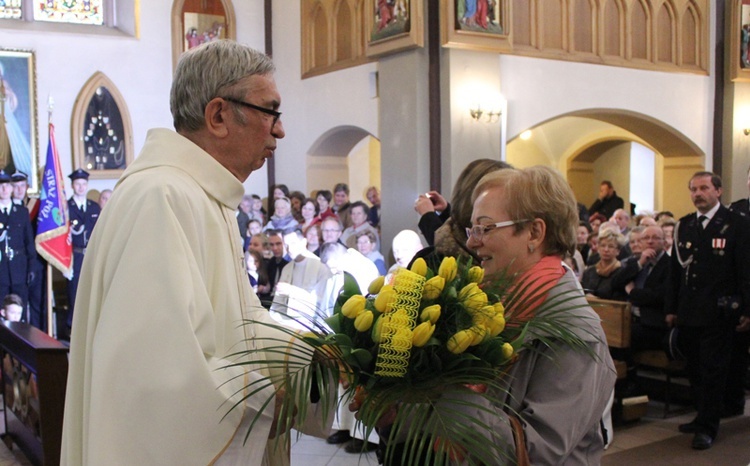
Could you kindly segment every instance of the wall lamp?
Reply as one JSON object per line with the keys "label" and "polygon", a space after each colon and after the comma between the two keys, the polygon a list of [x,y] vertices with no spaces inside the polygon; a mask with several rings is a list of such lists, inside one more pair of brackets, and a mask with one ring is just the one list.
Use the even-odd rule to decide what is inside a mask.
{"label": "wall lamp", "polygon": [[485,123],[491,123],[499,121],[502,112],[498,110],[499,111],[494,111],[484,112],[478,104],[477,106],[469,109],[471,118],[475,121],[479,122],[483,115],[486,116]]}

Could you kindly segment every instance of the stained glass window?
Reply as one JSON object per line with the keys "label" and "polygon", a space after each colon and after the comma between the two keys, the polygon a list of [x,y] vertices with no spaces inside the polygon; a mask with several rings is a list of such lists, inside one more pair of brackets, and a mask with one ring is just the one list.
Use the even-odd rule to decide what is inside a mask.
{"label": "stained glass window", "polygon": [[101,86],[96,89],[90,101],[86,111],[83,131],[84,151],[84,168],[88,170],[98,170],[125,169],[126,165],[123,120],[119,108],[112,95],[107,88]]}
{"label": "stained glass window", "polygon": [[0,0],[0,19],[22,19],[22,0]]}
{"label": "stained glass window", "polygon": [[103,6],[104,0],[35,0],[34,20],[39,21],[59,22],[79,24],[96,25],[104,25]]}

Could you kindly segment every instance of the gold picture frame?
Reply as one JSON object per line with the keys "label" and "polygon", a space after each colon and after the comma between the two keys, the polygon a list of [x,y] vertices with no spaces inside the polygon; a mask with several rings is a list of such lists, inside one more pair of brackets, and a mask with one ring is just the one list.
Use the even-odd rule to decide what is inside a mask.
{"label": "gold picture frame", "polygon": [[203,12],[195,11],[184,11],[186,0],[174,0],[172,8],[172,50],[173,68],[175,68],[181,54],[189,49],[207,41],[223,39],[229,39],[236,40],[236,24],[234,8],[231,0],[220,0],[222,15],[212,13],[208,10]]}
{"label": "gold picture frame", "polygon": [[737,82],[750,82],[750,0],[734,0],[732,4],[730,32],[731,35],[729,39],[731,56],[730,63],[731,80]]}
{"label": "gold picture frame", "polygon": [[366,57],[376,57],[424,46],[424,29],[423,0],[396,0],[392,3],[382,0],[366,0],[365,5],[366,43],[365,48]]}
{"label": "gold picture frame", "polygon": [[[446,0],[441,2],[443,10],[441,16],[441,37],[443,46],[456,48],[494,52],[509,52],[512,48],[510,0],[492,0],[485,2],[465,2],[465,0]],[[473,10],[466,11],[469,5],[473,6]]]}
{"label": "gold picture frame", "polygon": [[0,168],[10,171],[20,171],[27,174],[29,186],[28,193],[39,193],[38,159],[39,155],[36,86],[36,67],[35,52],[30,50],[0,49],[0,123],[5,123],[0,129]]}

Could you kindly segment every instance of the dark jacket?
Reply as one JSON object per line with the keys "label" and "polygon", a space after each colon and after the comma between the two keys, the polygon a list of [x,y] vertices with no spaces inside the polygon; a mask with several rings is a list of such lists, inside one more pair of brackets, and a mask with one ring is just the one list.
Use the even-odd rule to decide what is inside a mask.
{"label": "dark jacket", "polygon": [[28,211],[24,206],[12,204],[8,215],[0,214],[0,283],[7,285],[27,285],[33,262],[36,260],[36,253],[33,233]]}
{"label": "dark jacket", "polygon": [[[670,257],[667,253],[663,253],[648,275],[642,288],[634,288],[628,296],[628,301],[639,308],[640,312],[640,317],[642,325],[653,327],[666,328],[665,315],[665,294],[667,287]],[[635,281],[641,270],[636,259],[632,259],[627,261],[623,271],[626,282]]]}
{"label": "dark jacket", "polygon": [[608,220],[613,215],[616,210],[624,207],[624,200],[618,196],[615,191],[611,196],[603,200],[599,199],[596,200],[589,209],[589,214],[593,215],[598,212],[605,216]]}
{"label": "dark jacket", "polygon": [[79,209],[72,197],[68,201],[68,205],[71,229],[72,243],[74,248],[86,248],[101,211],[99,204],[88,199],[86,201],[86,208],[85,212]]}
{"label": "dark jacket", "polygon": [[750,219],[721,205],[719,209],[703,231],[698,224],[697,215],[694,213],[681,218],[676,228],[676,238],[670,261],[670,275],[666,297],[666,307],[671,313],[677,312],[679,325],[697,327],[718,325],[727,322],[727,310],[721,308],[719,301],[727,298],[739,300],[740,305],[737,312],[750,317],[750,242]]}

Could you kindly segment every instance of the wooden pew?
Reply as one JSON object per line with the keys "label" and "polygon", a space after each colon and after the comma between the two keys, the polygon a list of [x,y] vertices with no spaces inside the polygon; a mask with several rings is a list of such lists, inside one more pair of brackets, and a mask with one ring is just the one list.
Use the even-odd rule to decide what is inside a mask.
{"label": "wooden pew", "polygon": [[[626,349],[630,347],[631,335],[631,304],[627,302],[599,299],[595,297],[586,297],[593,310],[599,315],[602,320],[602,326],[607,339],[608,346],[612,348],[622,349]],[[627,373],[627,366],[625,362],[614,360],[615,364],[618,380],[626,377]]]}

